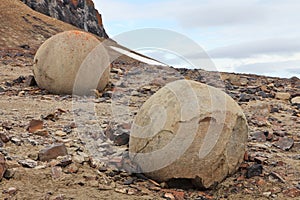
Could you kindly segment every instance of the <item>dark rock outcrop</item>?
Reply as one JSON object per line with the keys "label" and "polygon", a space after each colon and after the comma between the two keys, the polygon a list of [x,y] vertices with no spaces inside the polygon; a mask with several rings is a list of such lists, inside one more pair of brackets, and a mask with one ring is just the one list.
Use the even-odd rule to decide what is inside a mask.
{"label": "dark rock outcrop", "polygon": [[102,19],[97,9],[95,9],[94,4],[92,0],[20,0],[23,2],[34,10],[49,16],[60,20],[73,25],[80,28],[104,38],[108,38],[102,23]]}

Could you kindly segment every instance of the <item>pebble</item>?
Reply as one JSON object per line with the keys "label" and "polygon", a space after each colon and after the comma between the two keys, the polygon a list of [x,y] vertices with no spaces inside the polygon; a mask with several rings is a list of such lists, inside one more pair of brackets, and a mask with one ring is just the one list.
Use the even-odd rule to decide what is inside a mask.
{"label": "pebble", "polygon": [[281,138],[273,144],[276,147],[286,151],[290,150],[294,144],[294,140],[292,138],[284,137],[282,138]]}
{"label": "pebble", "polygon": [[18,138],[14,137],[12,137],[10,141],[16,145],[19,146],[21,146],[22,141]]}
{"label": "pebble", "polygon": [[59,137],[63,137],[67,135],[67,133],[63,131],[57,131],[56,130],[55,135]]}
{"label": "pebble", "polygon": [[10,138],[9,137],[6,133],[2,132],[0,132],[0,140],[4,143],[5,143],[9,142]]}
{"label": "pebble", "polygon": [[33,119],[32,122],[31,120],[27,129],[30,133],[33,133],[37,131],[38,130],[44,129],[43,128],[43,121],[41,120],[37,120]]}
{"label": "pebble", "polygon": [[51,146],[49,146],[41,150],[40,151],[38,155],[40,161],[49,161],[58,157],[59,156],[66,156],[68,153],[66,148],[64,144],[54,144]]}
{"label": "pebble", "polygon": [[124,188],[115,188],[115,191],[119,193],[126,194],[127,194],[127,190]]}
{"label": "pebble", "polygon": [[10,169],[7,169],[5,172],[3,177],[7,179],[9,179],[13,178],[14,175],[16,171],[16,169],[14,168]]}
{"label": "pebble", "polygon": [[0,86],[0,93],[5,92],[5,89],[4,88]]}
{"label": "pebble", "polygon": [[272,192],[264,192],[263,195],[267,197],[271,196]]}
{"label": "pebble", "polygon": [[292,104],[300,104],[300,96],[296,96],[298,97],[295,97],[291,100]]}
{"label": "pebble", "polygon": [[245,173],[246,177],[247,178],[251,178],[255,176],[260,176],[262,173],[263,169],[263,165],[261,164],[255,164],[253,165],[248,167],[247,170],[246,175]]}
{"label": "pebble", "polygon": [[18,163],[24,167],[30,168],[34,168],[39,164],[35,161],[30,159],[26,159],[24,160],[19,160]]}
{"label": "pebble", "polygon": [[165,193],[164,196],[166,198],[169,200],[175,200],[175,198],[173,194],[171,193]]}
{"label": "pebble", "polygon": [[275,94],[275,98],[281,100],[289,100],[291,96],[289,93],[279,92]]}

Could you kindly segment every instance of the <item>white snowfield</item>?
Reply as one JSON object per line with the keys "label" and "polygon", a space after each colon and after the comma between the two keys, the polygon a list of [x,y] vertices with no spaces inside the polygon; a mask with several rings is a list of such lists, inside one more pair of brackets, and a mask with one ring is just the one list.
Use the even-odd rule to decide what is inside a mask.
{"label": "white snowfield", "polygon": [[160,62],[156,61],[152,59],[147,58],[134,53],[117,47],[113,46],[108,46],[112,49],[120,53],[130,57],[132,58],[148,64],[151,65],[155,65],[168,66]]}

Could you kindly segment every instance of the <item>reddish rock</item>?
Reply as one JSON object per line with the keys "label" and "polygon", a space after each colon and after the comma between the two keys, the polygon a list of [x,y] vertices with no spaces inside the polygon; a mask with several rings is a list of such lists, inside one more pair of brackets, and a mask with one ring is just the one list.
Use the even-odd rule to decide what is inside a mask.
{"label": "reddish rock", "polygon": [[289,189],[285,191],[284,192],[285,195],[293,198],[300,197],[300,190],[296,188],[292,188],[290,189]]}
{"label": "reddish rock", "polygon": [[59,156],[64,156],[68,154],[67,150],[64,144],[54,144],[54,145],[47,147],[43,149],[39,152],[38,157],[40,161],[49,161],[58,157]]}
{"label": "reddish rock", "polygon": [[37,120],[33,119],[29,124],[28,128],[26,129],[31,133],[33,133],[39,130],[43,129],[43,121],[41,120]]}

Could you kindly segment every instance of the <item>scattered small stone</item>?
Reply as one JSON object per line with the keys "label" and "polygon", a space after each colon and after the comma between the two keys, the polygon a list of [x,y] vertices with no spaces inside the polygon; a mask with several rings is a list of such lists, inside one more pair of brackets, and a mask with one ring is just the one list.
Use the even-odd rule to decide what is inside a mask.
{"label": "scattered small stone", "polygon": [[246,175],[245,173],[246,177],[247,178],[251,178],[255,176],[260,176],[262,173],[263,169],[263,165],[261,164],[255,164],[253,165],[248,167],[247,170]]}
{"label": "scattered small stone", "polygon": [[34,168],[38,165],[36,161],[30,159],[26,159],[24,160],[19,160],[18,163],[24,167],[30,168]]}
{"label": "scattered small stone", "polygon": [[270,175],[274,178],[275,178],[281,182],[284,183],[286,182],[284,178],[277,173],[275,172],[271,172]]}
{"label": "scattered small stone", "polygon": [[252,137],[252,138],[258,142],[266,142],[266,136],[264,132],[255,132]]}
{"label": "scattered small stone", "polygon": [[264,192],[263,195],[267,197],[270,197],[272,193],[273,192]]}
{"label": "scattered small stone", "polygon": [[4,143],[5,143],[9,142],[10,138],[9,137],[6,133],[2,132],[0,132],[0,140]]}
{"label": "scattered small stone", "polygon": [[166,193],[164,194],[164,198],[165,198],[169,200],[175,200],[175,198],[173,194],[171,193]]}
{"label": "scattered small stone", "polygon": [[8,188],[6,191],[3,192],[9,194],[11,196],[16,195],[17,191],[17,188],[13,187]]}
{"label": "scattered small stone", "polygon": [[267,158],[256,156],[258,157],[254,157],[254,160],[259,164],[264,164],[267,160]]}
{"label": "scattered small stone", "polygon": [[66,148],[64,144],[55,144],[51,146],[49,146],[41,150],[40,151],[38,156],[40,161],[49,161],[58,157],[59,156],[66,156],[68,153]]}
{"label": "scattered small stone", "polygon": [[138,190],[133,188],[129,188],[127,194],[132,195],[134,195],[138,193]]}
{"label": "scattered small stone", "polygon": [[62,173],[62,168],[58,166],[55,166],[51,168],[51,172],[52,178],[57,179],[61,177]]}
{"label": "scattered small stone", "polygon": [[101,190],[111,190],[114,188],[112,187],[107,185],[101,184],[99,184],[98,189]]}
{"label": "scattered small stone", "polygon": [[35,80],[34,76],[30,75],[27,77],[26,77],[25,81],[26,85],[30,87],[37,86],[37,84]]}
{"label": "scattered small stone", "polygon": [[67,156],[61,156],[57,157],[58,162],[59,161],[58,165],[62,167],[65,167],[72,163],[72,159],[70,155],[65,155]]}
{"label": "scattered small stone", "polygon": [[3,177],[7,179],[9,179],[13,178],[14,175],[16,171],[17,170],[13,168],[11,169],[7,169],[5,172]]}
{"label": "scattered small stone", "polygon": [[291,96],[289,93],[279,92],[275,94],[275,98],[281,100],[289,100]]}
{"label": "scattered small stone", "polygon": [[55,134],[56,136],[63,137],[67,135],[67,133],[63,131],[56,131]]}
{"label": "scattered small stone", "polygon": [[295,97],[291,100],[292,104],[300,104],[300,96],[296,96],[298,97]]}
{"label": "scattered small stone", "polygon": [[36,153],[31,153],[28,155],[28,159],[29,158],[36,161],[37,159],[38,161],[38,154]]}
{"label": "scattered small stone", "polygon": [[0,86],[0,93],[5,92],[5,89],[4,88]]}
{"label": "scattered small stone", "polygon": [[37,120],[33,119],[29,124],[29,125],[27,129],[30,133],[33,133],[37,131],[38,130],[44,129],[43,128],[43,121],[41,120]]}
{"label": "scattered small stone", "polygon": [[49,134],[48,130],[42,129],[40,130],[38,130],[34,132],[34,134],[40,136],[45,137],[49,135]]}
{"label": "scattered small stone", "polygon": [[126,194],[127,194],[127,190],[124,188],[115,188],[115,191],[119,193]]}
{"label": "scattered small stone", "polygon": [[279,111],[280,110],[276,107],[272,107],[270,113],[278,113]]}
{"label": "scattered small stone", "polygon": [[10,140],[11,142],[18,146],[21,146],[22,141],[18,138],[14,137],[13,136]]}
{"label": "scattered small stone", "polygon": [[300,197],[300,190],[296,188],[291,188],[283,192],[285,195],[293,198]]}
{"label": "scattered small stone", "polygon": [[75,163],[73,163],[69,165],[64,169],[64,173],[70,174],[77,173],[79,169]]}
{"label": "scattered small stone", "polygon": [[114,144],[118,146],[127,145],[129,142],[129,134],[127,133],[122,133],[121,135],[117,135],[114,139]]}
{"label": "scattered small stone", "polygon": [[246,94],[242,93],[239,97],[238,101],[241,102],[248,102],[253,98],[251,96]]}
{"label": "scattered small stone", "polygon": [[276,147],[286,151],[290,150],[293,146],[294,144],[294,140],[292,138],[284,137],[282,138],[278,138],[280,139],[273,144]]}
{"label": "scattered small stone", "polygon": [[134,181],[134,179],[132,178],[130,178],[126,180],[122,183],[125,185],[131,185]]}

